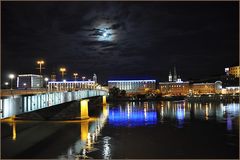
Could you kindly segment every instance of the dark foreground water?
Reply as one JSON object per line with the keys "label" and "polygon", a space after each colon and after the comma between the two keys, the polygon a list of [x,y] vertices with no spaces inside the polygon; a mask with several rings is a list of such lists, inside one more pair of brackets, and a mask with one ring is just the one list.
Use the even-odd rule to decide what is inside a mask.
{"label": "dark foreground water", "polygon": [[20,121],[13,123],[1,123],[1,153],[2,158],[20,158],[24,159],[29,158],[54,158],[65,159],[86,158],[109,159],[142,158],[146,159],[155,158],[226,158],[239,158],[239,111],[240,105],[235,103],[225,104],[203,103],[188,103],[184,101],[177,102],[129,102],[118,104],[109,104],[103,107],[101,114],[96,117],[85,121],[53,122],[32,122]]}

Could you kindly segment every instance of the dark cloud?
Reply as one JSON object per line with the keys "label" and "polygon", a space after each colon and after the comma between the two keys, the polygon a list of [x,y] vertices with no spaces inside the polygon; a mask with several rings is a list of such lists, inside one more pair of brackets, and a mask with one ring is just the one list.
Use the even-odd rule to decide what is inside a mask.
{"label": "dark cloud", "polygon": [[[35,59],[44,58],[47,63],[45,73],[49,74],[54,71],[58,73],[58,67],[65,64],[68,68],[68,75],[72,71],[78,71],[83,74],[90,75],[95,72],[101,76],[104,82],[109,76],[118,75],[145,75],[154,76],[162,80],[166,79],[169,69],[175,64],[179,72],[183,75],[185,79],[192,78],[200,78],[201,72],[207,75],[218,74],[222,74],[225,67],[238,64],[238,38],[239,30],[238,2],[123,2],[8,2],[2,2],[2,69],[4,74],[8,71],[13,71],[17,73],[36,73]],[[15,66],[20,61],[25,63]]]}

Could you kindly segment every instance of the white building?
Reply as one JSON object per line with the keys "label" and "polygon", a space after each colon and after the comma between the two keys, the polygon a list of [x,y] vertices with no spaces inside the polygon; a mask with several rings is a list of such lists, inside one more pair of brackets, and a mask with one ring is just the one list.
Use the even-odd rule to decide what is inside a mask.
{"label": "white building", "polygon": [[31,74],[21,74],[23,75],[18,75],[17,80],[17,88],[21,89],[22,87],[22,89],[31,88],[42,88],[43,86],[43,76],[39,75]]}
{"label": "white building", "polygon": [[120,89],[121,90],[125,90],[127,92],[136,92],[142,89],[147,89],[145,88],[152,89],[156,89],[156,80],[109,80],[108,83],[108,87],[111,88],[115,87]]}

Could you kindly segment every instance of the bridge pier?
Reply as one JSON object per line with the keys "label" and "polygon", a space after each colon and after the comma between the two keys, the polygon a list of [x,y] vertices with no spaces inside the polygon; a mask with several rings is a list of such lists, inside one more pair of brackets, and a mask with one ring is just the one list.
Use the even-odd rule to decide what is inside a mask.
{"label": "bridge pier", "polygon": [[106,95],[102,96],[102,101],[103,105],[106,105],[107,104],[106,100],[106,96],[104,96]]}
{"label": "bridge pier", "polygon": [[85,100],[81,100],[80,103],[80,119],[88,119],[89,118],[88,111],[88,101],[90,100],[86,99]]}

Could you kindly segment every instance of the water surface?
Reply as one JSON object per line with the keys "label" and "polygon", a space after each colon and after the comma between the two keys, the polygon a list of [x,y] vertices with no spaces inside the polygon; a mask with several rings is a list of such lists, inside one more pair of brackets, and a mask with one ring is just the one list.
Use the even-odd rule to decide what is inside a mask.
{"label": "water surface", "polygon": [[226,104],[218,103],[188,103],[185,101],[177,101],[173,102],[168,101],[164,102],[137,102],[111,103],[106,106],[103,106],[101,114],[94,118],[84,121],[54,122],[32,122],[20,121],[13,123],[2,123],[2,132],[1,136],[2,144],[2,158],[58,158],[62,159],[87,158],[107,159],[114,158],[143,158],[147,159],[154,158],[238,158],[239,152],[239,111],[240,105],[237,103],[230,103]]}

